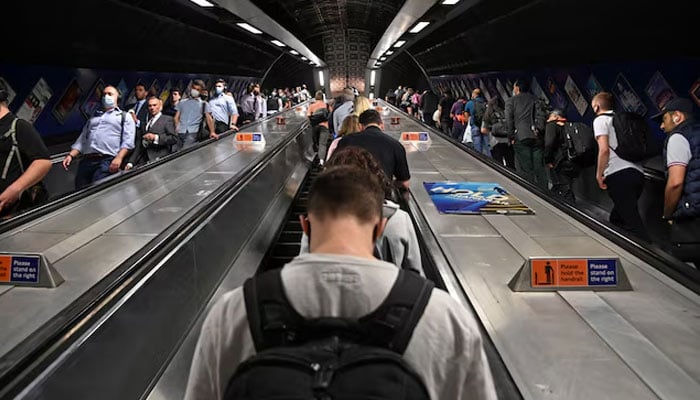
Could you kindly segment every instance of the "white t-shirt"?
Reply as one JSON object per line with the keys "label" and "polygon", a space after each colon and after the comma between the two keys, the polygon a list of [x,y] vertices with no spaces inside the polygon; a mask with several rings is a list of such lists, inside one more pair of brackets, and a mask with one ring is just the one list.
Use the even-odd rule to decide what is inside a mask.
{"label": "white t-shirt", "polygon": [[692,157],[692,154],[688,140],[681,134],[674,134],[669,137],[666,150],[667,156],[667,167],[678,165],[687,166]]}
{"label": "white t-shirt", "polygon": [[615,173],[628,168],[633,168],[643,173],[643,168],[641,163],[635,163],[622,159],[616,154],[614,150],[618,145],[615,129],[613,125],[613,120],[612,115],[604,114],[594,119],[593,126],[594,136],[597,138],[601,136],[608,136],[610,151],[608,164],[602,175],[606,177]]}
{"label": "white t-shirt", "polygon": [[[422,379],[432,400],[496,399],[496,394],[477,323],[471,312],[463,307],[442,290],[435,288],[404,354],[404,359]],[[385,262],[354,257],[322,254],[305,254],[297,257],[282,269],[282,280],[286,294],[293,308],[306,318],[332,317],[359,318],[377,309],[389,293],[398,275],[398,269],[393,265]],[[239,364],[256,353],[248,324],[242,287],[226,294],[213,306],[203,325],[191,367],[185,400],[214,400],[221,399]]]}

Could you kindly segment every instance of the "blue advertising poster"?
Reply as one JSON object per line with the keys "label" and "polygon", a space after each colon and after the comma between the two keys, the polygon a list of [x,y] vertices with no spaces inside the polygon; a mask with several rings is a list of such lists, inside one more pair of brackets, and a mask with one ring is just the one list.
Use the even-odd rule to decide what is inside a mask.
{"label": "blue advertising poster", "polygon": [[602,92],[603,90],[602,86],[601,85],[593,74],[591,74],[588,79],[586,85],[586,89],[591,99],[598,93]]}
{"label": "blue advertising poster", "polygon": [[535,213],[514,196],[510,194],[497,183],[487,182],[423,182],[424,186],[434,204],[440,213],[445,214],[533,214]]}
{"label": "blue advertising poster", "polygon": [[676,96],[673,90],[661,73],[657,71],[652,78],[646,89],[647,94],[659,111],[662,109],[669,100]]}

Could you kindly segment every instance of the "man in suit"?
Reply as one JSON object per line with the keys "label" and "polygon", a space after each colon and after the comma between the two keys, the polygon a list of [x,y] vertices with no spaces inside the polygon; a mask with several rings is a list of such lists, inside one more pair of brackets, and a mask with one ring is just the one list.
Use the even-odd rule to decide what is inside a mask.
{"label": "man in suit", "polygon": [[148,121],[144,124],[144,133],[141,137],[141,140],[137,140],[135,144],[135,149],[131,155],[125,169],[128,170],[132,168],[158,159],[164,157],[173,152],[173,147],[179,142],[179,137],[175,131],[175,126],[173,118],[162,113],[162,101],[156,97],[149,97],[147,106],[149,115]]}
{"label": "man in suit", "polygon": [[138,83],[135,87],[135,92],[136,102],[125,107],[128,111],[136,123],[137,137],[144,133],[145,125],[148,119],[149,114],[147,109],[146,102],[148,93],[144,84]]}

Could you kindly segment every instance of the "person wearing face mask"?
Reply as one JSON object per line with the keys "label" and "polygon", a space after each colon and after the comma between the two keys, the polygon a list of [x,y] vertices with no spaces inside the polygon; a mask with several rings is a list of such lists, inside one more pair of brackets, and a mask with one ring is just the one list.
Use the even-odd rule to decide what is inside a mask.
{"label": "person wearing face mask", "polygon": [[237,131],[238,110],[232,97],[224,95],[226,87],[224,79],[218,79],[215,84],[214,92],[209,101],[209,106],[211,110],[211,114],[215,125],[215,132],[218,134],[228,131],[232,129]]}
{"label": "person wearing face mask", "polygon": [[199,137],[206,136],[199,133],[201,132],[208,132],[208,138],[218,139],[218,135],[215,130],[210,107],[208,103],[200,98],[200,94],[205,89],[205,83],[198,79],[193,81],[190,92],[190,98],[180,101],[176,107],[176,113],[174,118],[177,132],[180,138],[180,143],[181,149],[190,147],[199,141]]}
{"label": "person wearing face mask", "polygon": [[97,111],[87,122],[78,138],[72,146],[70,151],[63,161],[63,165],[66,171],[76,157],[82,154],[75,180],[76,188],[80,189],[119,171],[121,165],[128,152],[134,148],[134,143],[136,128],[135,120],[117,107],[119,94],[117,89],[111,85],[104,88],[102,99],[102,109]]}
{"label": "person wearing face mask", "polygon": [[665,189],[663,219],[671,223],[671,231],[672,253],[682,260],[694,263],[696,267],[700,267],[700,123],[695,119],[692,102],[685,98],[675,98],[670,100],[665,104],[660,113],[653,117],[655,121],[659,122],[662,129],[668,136],[665,150],[667,170],[667,181]]}

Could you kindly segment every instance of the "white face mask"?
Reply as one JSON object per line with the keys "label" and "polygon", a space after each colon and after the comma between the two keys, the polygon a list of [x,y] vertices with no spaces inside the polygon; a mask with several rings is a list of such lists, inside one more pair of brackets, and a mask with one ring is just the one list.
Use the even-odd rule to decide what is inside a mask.
{"label": "white face mask", "polygon": [[114,107],[115,103],[114,99],[112,96],[106,95],[102,97],[102,105],[106,108],[110,108]]}
{"label": "white face mask", "polygon": [[216,94],[220,94],[223,93],[224,89],[224,87],[218,86],[216,86],[215,89]]}
{"label": "white face mask", "polygon": [[195,89],[191,89],[191,90],[190,94],[192,98],[198,98],[200,96],[200,92],[199,91]]}

